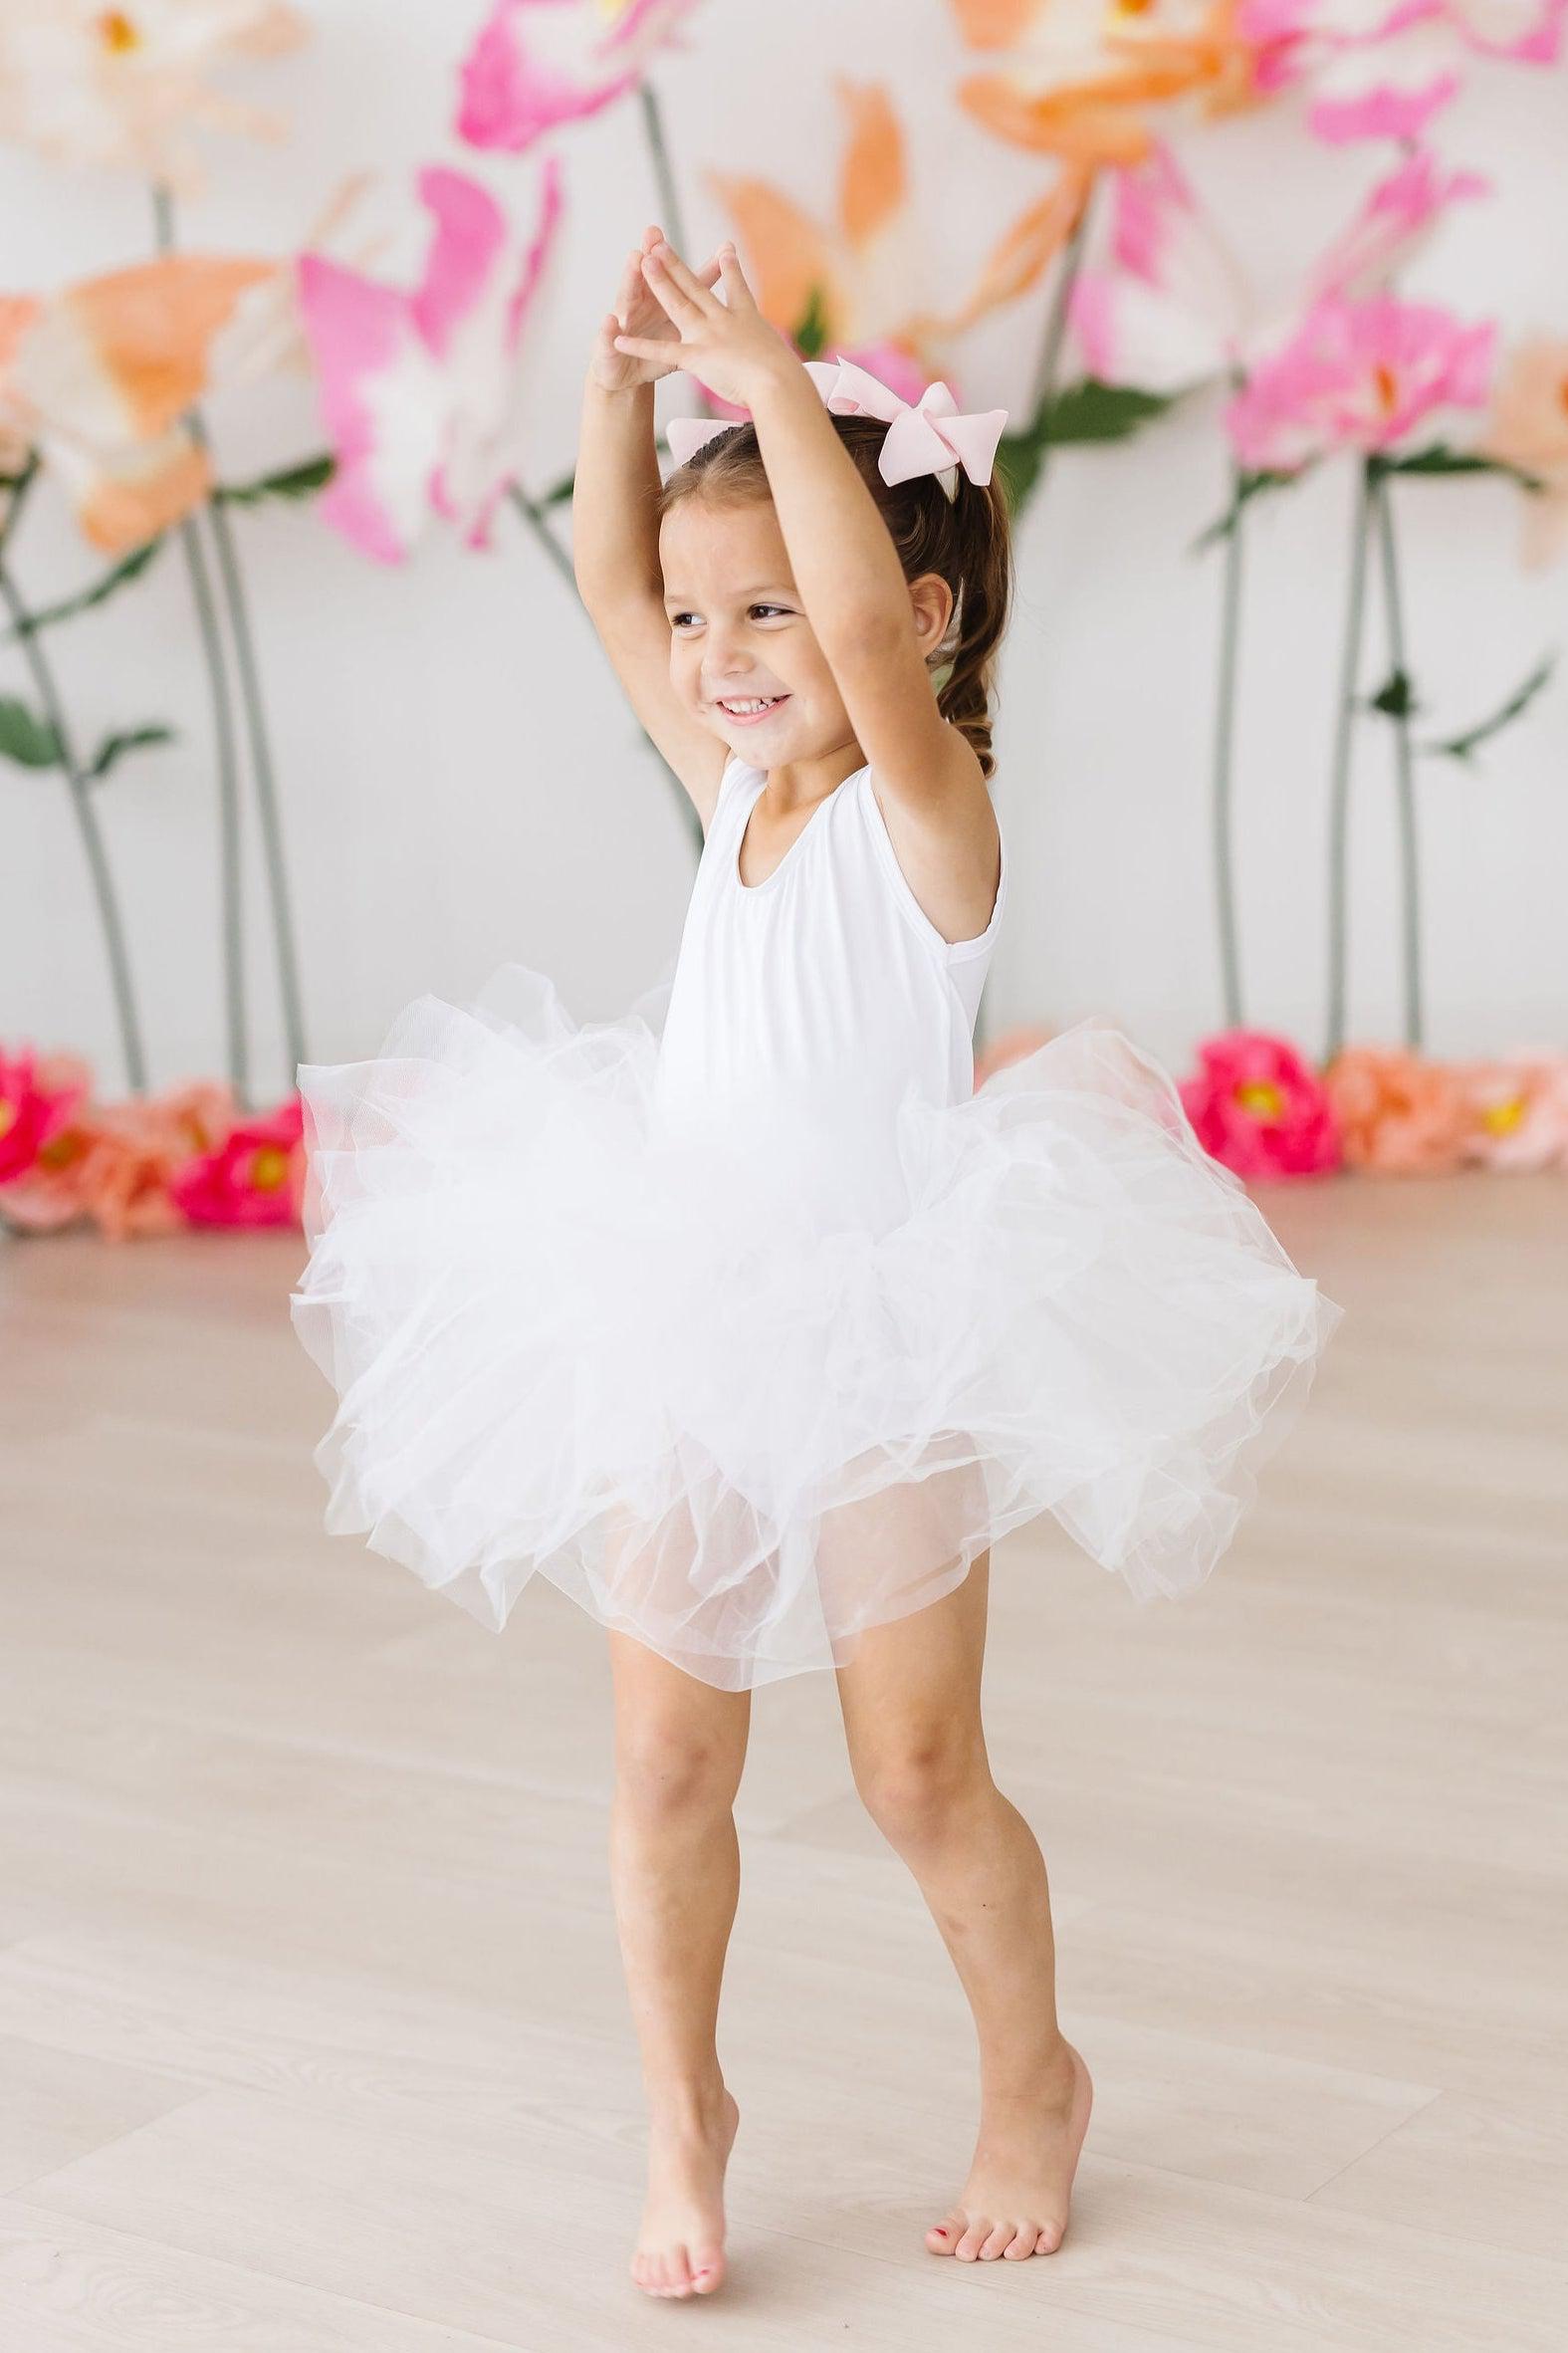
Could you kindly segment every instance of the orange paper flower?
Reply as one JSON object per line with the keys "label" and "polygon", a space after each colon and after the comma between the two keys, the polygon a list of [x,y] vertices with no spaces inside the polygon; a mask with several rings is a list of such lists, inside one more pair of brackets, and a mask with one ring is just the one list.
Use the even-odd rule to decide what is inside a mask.
{"label": "orange paper flower", "polygon": [[1491,1170],[1508,1172],[1568,1169],[1568,1057],[1548,1051],[1521,1050],[1497,1059],[1476,1059],[1456,1064],[1456,1076],[1469,1112],[1464,1157]]}

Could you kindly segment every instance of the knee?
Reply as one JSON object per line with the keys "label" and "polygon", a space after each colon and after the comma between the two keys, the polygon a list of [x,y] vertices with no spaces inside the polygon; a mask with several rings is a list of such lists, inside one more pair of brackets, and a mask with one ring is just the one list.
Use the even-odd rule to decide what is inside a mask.
{"label": "knee", "polygon": [[936,1842],[967,1817],[981,1795],[993,1785],[983,1741],[975,1730],[933,1726],[890,1738],[854,1761],[854,1780],[869,1814],[893,1846],[903,1848]]}
{"label": "knee", "polygon": [[650,1726],[616,1743],[616,1804],[644,1819],[658,1822],[687,1818],[730,1808],[740,1781],[736,1763],[727,1746],[697,1731],[677,1726]]}

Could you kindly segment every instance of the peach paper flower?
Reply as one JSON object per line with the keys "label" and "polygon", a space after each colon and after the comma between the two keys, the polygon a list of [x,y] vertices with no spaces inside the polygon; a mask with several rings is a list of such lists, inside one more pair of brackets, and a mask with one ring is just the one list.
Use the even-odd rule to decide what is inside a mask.
{"label": "peach paper flower", "polygon": [[271,1114],[238,1122],[215,1151],[189,1161],[174,1178],[169,1189],[177,1208],[190,1223],[200,1226],[253,1229],[295,1226],[300,1222],[307,1171],[307,1155],[303,1135],[303,1103],[297,1094]]}
{"label": "peach paper flower", "polygon": [[82,531],[94,546],[112,555],[139,546],[200,505],[212,485],[211,463],[182,420],[203,394],[248,376],[240,331],[245,300],[277,276],[276,263],[180,253],[84,281],[52,297],[16,298],[0,307],[0,416],[15,437],[35,447],[66,489]]}
{"label": "peach paper flower", "polygon": [[1200,1071],[1179,1083],[1180,1098],[1199,1138],[1211,1155],[1243,1179],[1296,1177],[1323,1173],[1340,1165],[1340,1143],[1334,1107],[1318,1076],[1289,1041],[1266,1033],[1238,1028],[1199,1042]]}
{"label": "peach paper flower", "polygon": [[126,0],[123,6],[104,6],[100,0],[4,0],[0,7],[0,136],[16,139],[65,164],[130,171],[186,196],[200,191],[203,181],[200,153],[188,134],[197,129],[277,137],[283,127],[274,116],[234,102],[210,86],[209,76],[232,63],[278,55],[305,38],[304,19],[281,0]]}
{"label": "peach paper flower", "polygon": [[42,1233],[90,1217],[111,1241],[170,1233],[185,1223],[170,1195],[171,1182],[184,1165],[215,1148],[234,1125],[235,1105],[227,1084],[198,1080],[162,1095],[109,1104],[86,1103],[44,1147],[29,1174],[0,1195],[0,1202],[16,1226]]}
{"label": "peach paper flower", "polygon": [[1465,1088],[1454,1065],[1429,1059],[1405,1049],[1364,1047],[1343,1049],[1323,1070],[1323,1084],[1339,1121],[1346,1165],[1384,1174],[1431,1174],[1451,1170],[1463,1164],[1472,1118]]}
{"label": "peach paper flower", "polygon": [[1455,1067],[1469,1113],[1465,1158],[1498,1172],[1568,1170],[1568,1057],[1547,1050],[1522,1048],[1501,1059],[1460,1062]]}
{"label": "peach paper flower", "polygon": [[1490,419],[1477,446],[1478,453],[1509,462],[1543,481],[1543,490],[1524,493],[1522,561],[1531,568],[1547,565],[1568,547],[1568,339],[1541,336],[1522,341],[1506,358],[1495,392]]}

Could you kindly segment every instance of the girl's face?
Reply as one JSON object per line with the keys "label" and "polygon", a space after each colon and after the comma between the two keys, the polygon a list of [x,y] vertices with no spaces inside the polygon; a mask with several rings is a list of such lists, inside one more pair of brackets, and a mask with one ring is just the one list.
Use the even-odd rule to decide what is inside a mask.
{"label": "girl's face", "polygon": [[661,519],[660,552],[671,630],[671,679],[692,714],[754,766],[764,769],[831,753],[854,743],[847,711],[794,588],[786,550],[771,500],[715,505],[698,493],[682,499]]}

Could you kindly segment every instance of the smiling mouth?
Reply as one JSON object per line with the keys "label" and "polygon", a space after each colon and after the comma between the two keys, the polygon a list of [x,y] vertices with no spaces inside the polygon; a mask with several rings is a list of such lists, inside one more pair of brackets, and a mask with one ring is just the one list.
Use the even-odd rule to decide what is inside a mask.
{"label": "smiling mouth", "polygon": [[789,697],[785,694],[769,697],[717,698],[717,707],[734,719],[758,719]]}

